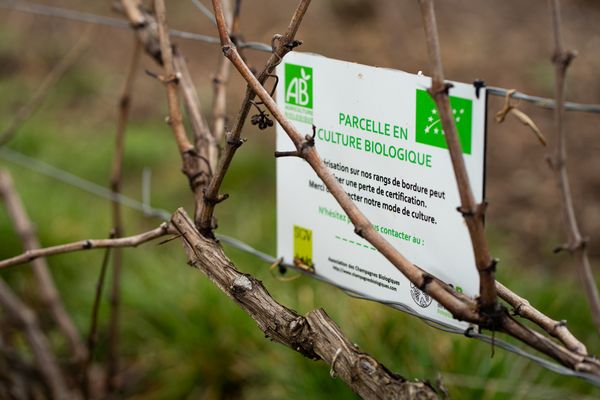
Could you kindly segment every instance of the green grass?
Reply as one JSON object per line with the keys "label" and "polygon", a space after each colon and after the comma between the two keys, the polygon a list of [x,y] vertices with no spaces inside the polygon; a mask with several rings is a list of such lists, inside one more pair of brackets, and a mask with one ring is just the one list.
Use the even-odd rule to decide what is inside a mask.
{"label": "green grass", "polygon": [[[340,380],[330,378],[326,364],[313,361],[266,339],[250,318],[194,268],[187,266],[181,243],[176,240],[160,246],[155,243],[125,250],[122,301],[122,359],[128,382],[127,397],[148,398],[341,399],[356,397]],[[598,395],[598,390],[578,379],[558,376],[524,359],[476,341],[435,330],[419,320],[379,304],[352,299],[331,286],[306,278],[286,283],[274,280],[265,264],[248,255],[226,247],[227,253],[241,270],[258,276],[277,300],[301,313],[323,306],[352,341],[393,370],[409,378],[435,380],[441,374],[454,399],[571,398],[584,395]],[[10,147],[103,185],[108,182],[113,142],[113,121],[68,117],[81,107],[74,99],[91,97],[99,90],[99,84],[82,83],[76,75],[61,82],[61,89],[19,132]],[[271,133],[258,133],[248,129],[249,142],[240,149],[223,188],[232,198],[218,207],[219,231],[237,237],[268,253],[275,253],[275,196]],[[82,239],[106,237],[110,228],[110,208],[107,202],[74,188],[1,160],[0,166],[11,172],[44,246]],[[587,343],[591,352],[598,352],[600,343],[589,318],[585,301],[572,274],[537,267],[520,269],[504,232],[496,231],[491,220],[489,227],[493,251],[503,259],[499,273],[500,279],[553,317],[568,319],[570,328]],[[133,119],[126,137],[124,193],[139,199],[141,171],[146,167],[153,168],[153,205],[171,210],[183,205],[191,213],[190,193],[180,169],[177,152],[166,125],[162,124],[158,113]],[[87,332],[94,289],[103,254],[101,250],[50,257],[49,263],[68,310],[83,333]],[[27,265],[3,271],[2,276],[30,302],[35,302],[35,291]],[[0,258],[5,258],[22,251],[4,211],[0,206]],[[155,227],[160,221],[145,218],[135,211],[125,210],[126,233],[131,234]],[[108,303],[106,290],[101,311],[100,340],[96,359],[101,363],[106,357]],[[21,80],[0,80],[0,93],[18,93],[28,86]],[[15,108],[15,99],[0,95],[0,106],[5,110]],[[0,127],[8,123],[10,112],[0,111]],[[63,356],[64,344],[58,335],[51,336]]]}

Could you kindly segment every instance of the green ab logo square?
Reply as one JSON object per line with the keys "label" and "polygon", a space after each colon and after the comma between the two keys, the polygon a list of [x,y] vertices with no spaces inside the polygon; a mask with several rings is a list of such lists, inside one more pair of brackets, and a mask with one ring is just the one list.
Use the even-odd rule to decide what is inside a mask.
{"label": "green ab logo square", "polygon": [[[446,139],[445,139],[440,117],[435,103],[427,91],[419,89],[416,90],[416,142],[442,148],[447,148]],[[471,154],[472,125],[472,101],[468,99],[453,96],[449,96],[452,111],[463,153],[467,154]]]}
{"label": "green ab logo square", "polygon": [[310,109],[313,107],[313,83],[312,85],[313,68],[291,64],[285,64],[285,102],[294,105]]}

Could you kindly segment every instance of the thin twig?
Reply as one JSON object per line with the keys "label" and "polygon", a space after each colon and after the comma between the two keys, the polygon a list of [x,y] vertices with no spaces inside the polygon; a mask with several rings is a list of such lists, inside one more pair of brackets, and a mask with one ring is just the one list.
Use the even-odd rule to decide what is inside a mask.
{"label": "thin twig", "polygon": [[0,134],[0,146],[3,146],[11,140],[21,126],[28,120],[31,115],[37,111],[44,101],[51,90],[62,77],[77,61],[88,46],[92,29],[87,29],[68,52],[52,69],[46,76],[41,84],[40,84],[27,104],[26,104],[17,111],[7,127]]}
{"label": "thin twig", "polygon": [[108,264],[110,259],[110,252],[111,248],[106,248],[95,290],[94,302],[93,303],[87,340],[88,352],[88,356],[83,370],[84,388],[87,398],[90,397],[92,390],[92,382],[90,381],[89,370],[93,362],[95,349],[97,341],[97,330],[98,320],[101,298],[105,280],[106,272],[108,268]]}
{"label": "thin twig", "polygon": [[144,243],[166,235],[171,232],[168,223],[163,223],[157,228],[137,235],[112,239],[90,239],[49,247],[29,250],[17,256],[0,261],[0,269],[30,262],[36,258],[78,251],[103,248],[130,247],[136,247]]}
{"label": "thin twig", "polygon": [[207,159],[202,154],[198,154],[195,147],[189,140],[186,133],[184,125],[178,97],[178,86],[180,82],[181,75],[176,75],[173,63],[173,54],[166,23],[166,13],[164,0],[155,0],[154,4],[158,34],[158,38],[160,45],[160,56],[164,68],[165,76],[163,81],[166,87],[169,112],[169,122],[182,159],[182,170],[188,178],[191,189],[195,196],[196,208],[196,213],[198,213],[202,204],[203,192],[207,179],[207,171],[210,171],[210,167],[207,163]]}
{"label": "thin twig", "polygon": [[[122,169],[124,150],[124,143],[126,127],[129,119],[132,88],[139,60],[140,52],[140,47],[136,39],[134,43],[131,59],[128,67],[125,82],[118,104],[118,116],[115,140],[115,149],[110,182],[111,191],[118,196],[121,191]],[[119,237],[122,233],[121,220],[119,204],[115,198],[112,202],[113,207],[112,212],[113,225],[116,230],[116,236]]]}
{"label": "thin twig", "polygon": [[165,74],[164,83],[166,87],[169,112],[169,121],[176,143],[181,154],[183,155],[194,149],[186,134],[178,98],[177,88],[179,77],[175,75],[171,45],[168,34],[168,29],[166,23],[166,13],[164,0],[155,0],[154,5],[156,14],[158,33],[160,44],[160,48]]}
{"label": "thin twig", "polygon": [[[178,49],[170,44],[164,17],[164,8],[161,14],[162,22],[158,21],[156,17],[144,10],[139,0],[121,0],[122,7],[129,21],[146,53],[159,64],[165,66],[165,77],[152,74],[166,84],[169,107],[169,116],[168,120],[172,128],[182,159],[182,171],[187,176],[191,190],[194,194],[197,214],[202,206],[204,189],[210,178],[218,152],[217,145],[214,141],[200,112],[200,103],[184,57]],[[174,87],[180,90],[195,138],[193,146],[186,135],[178,100]],[[163,58],[163,46],[166,50]],[[168,31],[171,35],[174,31]]]}
{"label": "thin twig", "polygon": [[[140,45],[134,36],[133,50],[126,75],[124,86],[118,104],[118,116],[115,140],[115,147],[110,184],[112,192],[118,195],[121,193],[122,169],[126,128],[129,119],[132,90],[140,56]],[[116,378],[119,368],[119,331],[120,297],[122,258],[122,249],[115,248],[113,254],[113,270],[110,301],[110,310],[107,365],[106,384],[109,394],[118,389]],[[112,219],[114,238],[122,237],[123,233],[121,205],[114,197],[111,203]]]}
{"label": "thin twig", "polygon": [[[221,52],[219,56],[217,71],[213,79],[213,90],[212,121],[212,127],[211,131],[215,142],[220,143],[222,140],[225,132],[226,112],[226,91],[230,70],[231,64]],[[233,25],[238,26],[239,13],[235,13],[237,22],[233,23],[233,12],[229,12],[226,12],[226,16],[231,23],[228,23],[230,35],[234,36],[238,33],[233,31]],[[232,8],[228,0],[227,3],[227,8]]]}
{"label": "thin twig", "polygon": [[[214,139],[202,114],[199,98],[185,59],[179,50],[175,48],[174,58],[173,60],[175,69],[180,79],[179,87],[192,132],[194,137],[194,145],[199,156],[203,157],[209,161],[209,165],[200,166],[200,169],[205,176],[207,181],[210,174],[210,170],[216,165],[216,161],[218,154],[218,147]],[[202,182],[202,186],[206,185]]]}
{"label": "thin twig", "polygon": [[597,331],[600,335],[600,298],[587,253],[587,240],[581,233],[575,213],[567,169],[567,162],[566,135],[563,120],[563,108],[566,72],[569,65],[576,55],[574,51],[565,50],[561,33],[561,17],[559,0],[550,0],[552,15],[552,25],[554,40],[554,53],[552,59],[555,66],[555,75],[556,83],[555,88],[556,96],[555,121],[556,137],[555,154],[551,161],[552,167],[561,196],[565,225],[568,241],[562,248],[570,252],[576,257],[580,281],[584,289]]}
{"label": "thin twig", "polygon": [[[39,258],[31,262],[40,297],[44,306],[48,311],[67,340],[76,364],[82,363],[87,356],[87,350],[75,325],[65,309],[45,259]],[[40,244],[35,232],[35,229],[28,216],[24,206],[15,188],[8,172],[0,170],[0,195],[4,200],[8,214],[11,219],[16,231],[22,242],[24,250],[34,250],[39,248]]]}
{"label": "thin twig", "polygon": [[1,277],[0,279],[0,306],[6,313],[10,320],[24,332],[28,344],[35,360],[35,365],[39,370],[54,399],[65,399],[72,398],[70,394],[61,371],[53,353],[47,338],[40,329],[36,315],[28,306],[21,301],[5,282]]}
{"label": "thin twig", "polygon": [[457,292],[448,285],[414,265],[375,230],[370,222],[352,201],[339,183],[320,158],[313,146],[307,145],[310,141],[310,137],[304,137],[286,117],[244,62],[228,37],[221,6],[219,0],[212,0],[218,25],[223,50],[225,54],[275,118],[289,137],[302,157],[313,169],[345,212],[355,227],[355,232],[370,243],[410,281],[423,291],[430,295],[453,314],[454,318],[477,324],[484,328],[501,330],[543,353],[576,370],[583,370],[600,377],[600,362],[590,357],[573,352],[519,323],[502,310],[500,317],[491,319],[479,313],[479,304],[469,297]]}
{"label": "thin twig", "polygon": [[513,307],[514,314],[530,320],[545,330],[549,334],[561,341],[568,349],[579,354],[584,355],[588,354],[586,346],[580,341],[568,330],[566,321],[557,321],[547,316],[532,306],[528,300],[523,298],[516,294],[496,280],[496,286],[499,297],[504,300]]}
{"label": "thin twig", "polygon": [[424,24],[429,57],[433,72],[432,79],[432,85],[429,91],[438,108],[458,188],[461,204],[459,210],[462,214],[468,228],[475,257],[476,265],[480,278],[480,295],[479,300],[482,311],[489,314],[492,318],[497,311],[496,287],[494,282],[496,262],[490,255],[488,245],[484,231],[484,224],[485,204],[477,204],[474,197],[466,169],[458,136],[449,100],[448,92],[450,87],[444,80],[443,70],[435,14],[432,0],[420,0]]}
{"label": "thin twig", "polygon": [[[200,215],[196,222],[202,234],[209,236],[213,236],[214,223],[213,219],[215,205],[214,201],[218,196],[221,185],[233,158],[237,150],[243,142],[241,138],[241,133],[250,110],[252,101],[257,94],[249,84],[235,124],[231,133],[227,135],[227,145],[214,174],[206,190]],[[275,68],[286,54],[301,43],[294,38],[311,1],[307,0],[300,1],[293,14],[285,33],[277,37],[273,51],[264,68],[256,77],[262,87]],[[226,29],[221,35],[222,29],[219,29],[222,43],[229,43],[233,46]]]}

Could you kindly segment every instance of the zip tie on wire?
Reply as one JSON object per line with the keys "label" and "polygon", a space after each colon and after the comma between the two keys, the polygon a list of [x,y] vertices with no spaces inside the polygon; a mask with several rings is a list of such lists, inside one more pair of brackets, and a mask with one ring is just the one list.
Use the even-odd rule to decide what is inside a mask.
{"label": "zip tie on wire", "polygon": [[[97,14],[77,11],[64,8],[50,6],[18,0],[0,0],[0,8],[19,11],[27,13],[67,19],[75,21],[104,25],[127,30],[131,29],[129,22],[123,19],[103,16]],[[220,45],[220,40],[218,37],[179,30],[169,30],[170,35],[184,39],[191,40]],[[556,103],[555,100],[536,96],[528,95],[522,92],[516,91],[512,96],[513,98],[523,100],[548,109],[553,109]],[[564,102],[564,110],[569,111],[573,111],[595,113],[600,113],[600,104],[586,104],[571,102]],[[272,53],[272,47],[264,43],[249,41],[237,43],[237,47]],[[509,90],[504,88],[490,86],[486,88],[488,94],[500,97],[505,97]]]}

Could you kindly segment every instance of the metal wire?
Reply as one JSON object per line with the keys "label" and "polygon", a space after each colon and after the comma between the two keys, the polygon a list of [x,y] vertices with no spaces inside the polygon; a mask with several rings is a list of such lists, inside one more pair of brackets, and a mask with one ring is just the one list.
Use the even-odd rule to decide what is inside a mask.
{"label": "metal wire", "polygon": [[[556,107],[556,103],[554,99],[550,99],[537,96],[528,95],[522,92],[516,91],[511,96],[511,98],[517,99],[529,102],[540,107],[548,109],[553,109]],[[569,111],[575,111],[593,113],[600,113],[600,104],[585,104],[570,102],[564,102],[564,110]],[[509,90],[504,88],[489,86],[491,87],[486,87],[486,92],[489,94],[500,97],[504,97],[508,94]]]}
{"label": "metal wire", "polygon": [[[17,0],[0,0],[0,8],[14,10],[32,14],[63,18],[75,21],[98,24],[124,29],[130,29],[130,23],[123,19],[109,17],[57,7],[49,6]],[[170,30],[171,36],[178,37],[183,39],[200,41],[212,44],[220,44],[220,40],[218,37],[179,30]],[[523,100],[544,108],[551,109],[555,108],[556,102],[552,99],[529,95],[518,91],[512,95],[513,98]],[[567,111],[573,111],[593,113],[600,113],[600,104],[586,104],[571,102],[564,102],[564,109]],[[250,41],[246,42],[239,42],[237,47],[272,53],[272,47],[268,44],[257,42]],[[492,87],[487,87],[487,93],[494,96],[505,97],[510,89],[490,86]],[[208,18],[214,18],[211,12],[198,0],[192,0],[194,4],[201,10],[206,9]]]}
{"label": "metal wire", "polygon": [[196,8],[198,8],[213,24],[213,25],[217,26],[216,18],[215,17],[211,10],[206,6],[199,0],[192,0],[192,2]]}
{"label": "metal wire", "polygon": [[[122,194],[110,190],[105,187],[35,158],[30,157],[24,154],[7,147],[0,147],[0,158],[13,163],[30,170],[55,179],[91,194],[111,201],[115,201],[124,206],[143,213],[146,217],[155,217],[159,218],[163,221],[169,221],[171,217],[172,213],[164,209],[152,207],[150,204],[149,181],[149,169],[144,169],[142,178],[143,182],[142,187],[142,196],[144,201],[142,202]],[[259,251],[247,244],[239,240],[229,236],[221,234],[216,234],[217,239],[233,247],[251,254],[268,263],[274,263],[274,258],[267,254]]]}
{"label": "metal wire", "polygon": [[[57,7],[15,0],[0,0],[0,8],[18,11],[33,14],[66,19],[74,21],[97,24],[123,29],[131,29],[129,22],[123,19],[103,16],[91,13],[83,12]],[[220,40],[218,37],[191,32],[171,29],[169,32],[171,36],[189,40],[201,41],[207,43],[220,45]],[[268,52],[272,51],[271,45],[255,42],[239,42],[238,47],[242,48]]]}
{"label": "metal wire", "polygon": [[[593,375],[575,371],[530,353],[505,341],[476,332],[473,326],[465,331],[430,319],[419,314],[405,304],[389,301],[384,301],[364,294],[358,293],[336,282],[321,276],[312,274],[289,264],[281,264],[286,268],[294,270],[338,288],[351,297],[383,304],[412,315],[423,321],[430,326],[443,331],[467,336],[501,348],[528,359],[545,368],[560,375],[571,376],[581,378],[594,385],[600,387],[600,378]],[[118,202],[125,206],[143,213],[148,216],[161,218],[164,222],[170,220],[171,214],[168,210],[153,207],[148,204],[109,190],[104,187],[59,168],[6,147],[0,147],[0,158],[18,165],[22,167],[61,181],[71,186],[76,187],[93,195]],[[221,234],[216,234],[217,239],[232,247],[252,255],[269,264],[276,264],[279,260],[275,257],[256,249],[250,245],[235,238]]]}
{"label": "metal wire", "polygon": [[59,168],[6,147],[0,147],[0,158],[10,161],[20,166],[53,178],[97,196],[112,201],[116,201],[127,207],[144,213],[149,216],[157,217],[165,221],[170,221],[171,213],[166,210],[149,207],[148,205],[132,198],[119,193],[114,192],[100,185],[88,180],[82,178]]}

